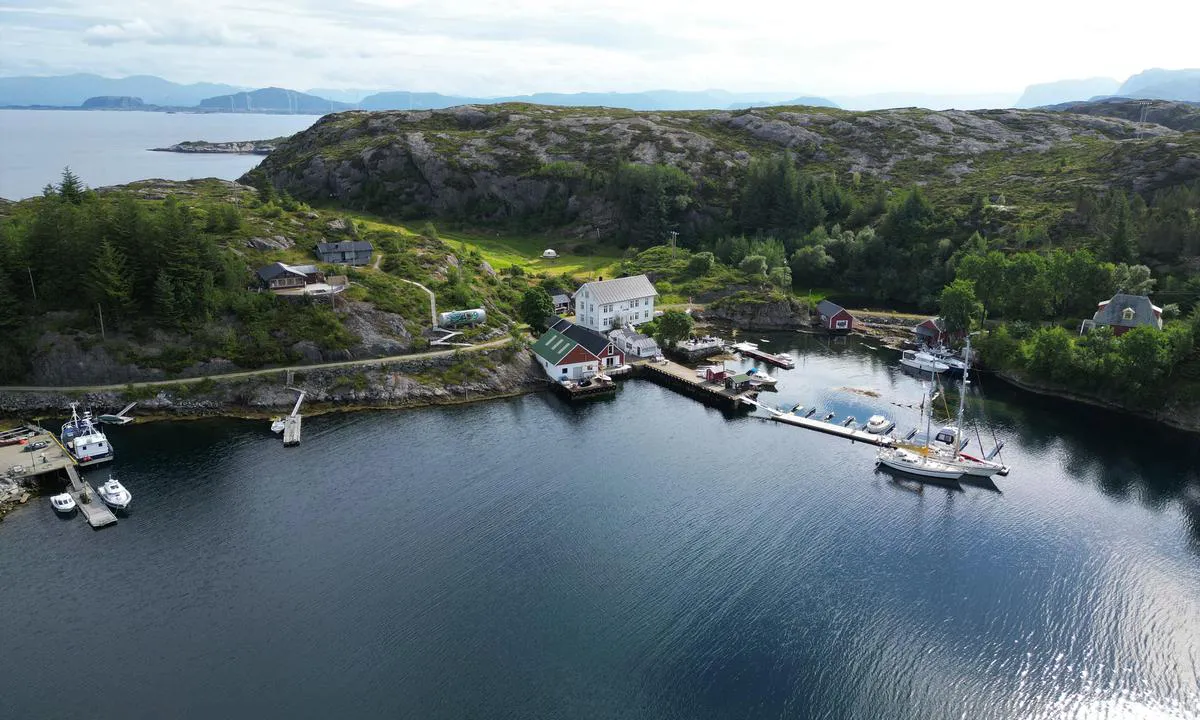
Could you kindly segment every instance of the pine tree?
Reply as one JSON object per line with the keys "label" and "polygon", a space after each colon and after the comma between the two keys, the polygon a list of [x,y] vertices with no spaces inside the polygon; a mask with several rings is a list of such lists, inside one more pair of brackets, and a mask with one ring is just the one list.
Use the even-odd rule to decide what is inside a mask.
{"label": "pine tree", "polygon": [[172,324],[178,322],[179,314],[174,285],[169,275],[165,273],[159,273],[155,282],[153,291],[155,316],[162,322],[166,324]]}
{"label": "pine tree", "polygon": [[58,194],[66,201],[77,205],[81,203],[83,199],[85,190],[78,176],[73,173],[68,166],[64,168],[58,188]]}
{"label": "pine tree", "polygon": [[132,302],[132,285],[126,267],[125,256],[106,238],[100,244],[90,270],[87,284],[93,301],[110,310],[113,317],[120,317],[128,311]]}

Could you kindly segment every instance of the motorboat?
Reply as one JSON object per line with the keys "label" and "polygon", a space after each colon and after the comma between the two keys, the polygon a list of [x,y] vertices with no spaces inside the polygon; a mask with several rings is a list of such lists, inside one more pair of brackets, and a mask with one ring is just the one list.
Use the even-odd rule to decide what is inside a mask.
{"label": "motorboat", "polygon": [[886,433],[895,427],[895,423],[889,420],[885,416],[879,415],[873,415],[868,420],[864,427],[865,431],[872,434],[882,434]]}
{"label": "motorboat", "polygon": [[900,362],[901,365],[920,372],[939,374],[949,370],[949,365],[939,360],[932,355],[926,352],[914,350],[904,350]]}
{"label": "motorboat", "polygon": [[57,512],[64,514],[68,514],[74,511],[77,507],[76,502],[72,496],[65,492],[60,494],[52,496],[50,500],[53,507]]}
{"label": "motorboat", "polygon": [[901,472],[913,475],[944,480],[952,480],[956,481],[965,474],[963,469],[954,465],[924,454],[903,448],[882,448],[877,455],[877,464]]}
{"label": "motorboat", "polygon": [[751,384],[771,387],[775,386],[778,381],[776,378],[761,372],[757,367],[749,369],[746,374],[751,376]]}
{"label": "motorboat", "polygon": [[62,427],[60,437],[61,443],[80,466],[88,466],[113,460],[114,451],[105,434],[93,420],[91,412],[85,411],[80,415],[77,411],[77,404],[71,403],[72,416]]}
{"label": "motorboat", "polygon": [[131,423],[136,419],[128,414],[138,402],[133,402],[114,414],[102,414],[97,417],[98,422],[105,424],[122,425]]}
{"label": "motorboat", "polygon": [[956,375],[961,374],[966,371],[967,367],[966,362],[958,357],[949,349],[943,346],[936,347],[924,351],[936,361],[947,365],[947,371]]}
{"label": "motorboat", "polygon": [[283,417],[279,416],[271,417],[271,424],[270,428],[272,433],[278,434],[283,432],[286,426],[286,423]]}
{"label": "motorboat", "polygon": [[744,341],[731,344],[730,348],[735,351],[742,353],[750,351],[758,350],[758,345],[754,343]]}
{"label": "motorboat", "polygon": [[127,508],[131,501],[131,494],[119,481],[111,477],[97,491],[104,503],[115,510],[123,510]]}

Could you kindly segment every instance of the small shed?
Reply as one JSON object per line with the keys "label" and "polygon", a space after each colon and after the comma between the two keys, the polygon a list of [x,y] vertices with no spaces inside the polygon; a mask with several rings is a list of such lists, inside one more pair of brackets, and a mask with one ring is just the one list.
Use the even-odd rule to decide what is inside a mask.
{"label": "small shed", "polygon": [[747,373],[742,373],[726,377],[725,376],[724,381],[726,389],[736,392],[744,391],[751,387],[753,376]]}
{"label": "small shed", "polygon": [[722,383],[728,378],[732,377],[733,373],[728,370],[714,367],[708,367],[706,371],[705,377],[708,382]]}
{"label": "small shed", "polygon": [[554,259],[558,257],[558,255],[556,251],[552,249],[545,249],[542,254],[541,257],[545,259]]}
{"label": "small shed", "polygon": [[933,317],[922,322],[913,328],[913,332],[919,343],[930,346],[947,345],[953,341],[962,339],[964,332],[948,332],[942,317]]}
{"label": "small shed", "polygon": [[552,298],[555,313],[560,314],[566,314],[570,312],[571,300],[569,296],[565,294],[554,294]]}
{"label": "small shed", "polygon": [[827,331],[835,333],[848,333],[853,330],[854,318],[849,312],[840,306],[827,300],[823,300],[818,303],[817,308],[821,324]]}

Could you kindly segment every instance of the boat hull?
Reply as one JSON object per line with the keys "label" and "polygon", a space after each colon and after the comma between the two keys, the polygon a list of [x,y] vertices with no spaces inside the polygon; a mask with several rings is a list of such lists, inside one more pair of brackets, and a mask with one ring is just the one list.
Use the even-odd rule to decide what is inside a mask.
{"label": "boat hull", "polygon": [[131,503],[131,497],[119,498],[112,498],[102,495],[100,496],[105,505],[114,510],[126,510]]}
{"label": "boat hull", "polygon": [[90,456],[76,457],[73,452],[71,454],[76,460],[77,464],[81,467],[87,467],[112,461],[114,458],[114,453],[110,452],[106,454],[98,456]]}
{"label": "boat hull", "polygon": [[932,461],[922,456],[913,455],[906,453],[889,453],[884,451],[877,458],[877,463],[889,469],[906,474],[922,477],[947,481],[957,481],[965,473],[958,468],[936,461]]}
{"label": "boat hull", "polygon": [[909,369],[922,373],[931,373],[940,374],[947,371],[948,367],[940,364],[934,365],[903,359],[899,361],[901,365]]}

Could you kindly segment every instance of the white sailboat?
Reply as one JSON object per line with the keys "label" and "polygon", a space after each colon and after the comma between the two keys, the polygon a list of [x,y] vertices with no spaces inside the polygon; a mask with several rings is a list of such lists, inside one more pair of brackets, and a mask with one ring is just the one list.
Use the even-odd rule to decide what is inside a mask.
{"label": "white sailboat", "polygon": [[962,452],[969,442],[963,438],[963,431],[966,393],[970,383],[968,367],[970,360],[970,338],[968,335],[965,353],[964,371],[960,391],[956,425],[943,427],[931,438],[927,437],[926,448],[934,453],[937,459],[962,469],[964,475],[989,478],[996,474],[1008,475],[1008,468],[999,462],[995,462],[992,458],[998,455],[1003,443],[998,443],[996,447],[983,458],[968,455]]}
{"label": "white sailboat", "polygon": [[[877,455],[877,464],[901,472],[917,476],[956,482],[964,473],[963,469],[938,457],[925,446],[901,446],[881,448]],[[927,391],[925,399],[922,403],[922,409],[927,425],[927,438],[931,423],[932,394]]]}

